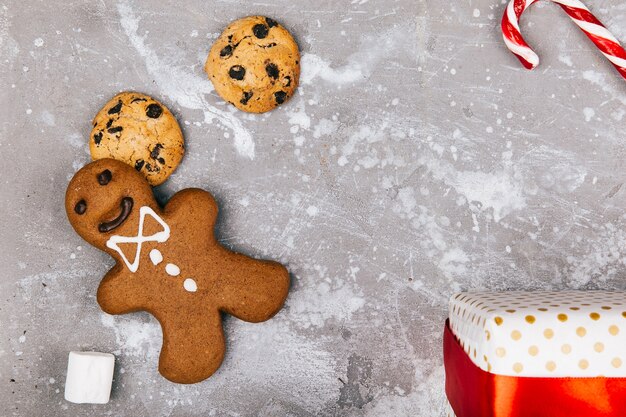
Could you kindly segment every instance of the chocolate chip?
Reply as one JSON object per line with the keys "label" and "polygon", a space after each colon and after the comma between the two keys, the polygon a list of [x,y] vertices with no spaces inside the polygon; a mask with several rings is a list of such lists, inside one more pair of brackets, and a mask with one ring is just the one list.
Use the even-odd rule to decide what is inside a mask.
{"label": "chocolate chip", "polygon": [[137,160],[135,164],[135,168],[138,172],[139,171],[143,168],[145,161],[141,159],[139,160]]}
{"label": "chocolate chip", "polygon": [[101,142],[103,136],[103,132],[101,131],[93,135],[94,139],[94,143],[97,145],[99,145]]}
{"label": "chocolate chip", "polygon": [[233,51],[233,47],[230,45],[226,45],[220,52],[220,57],[225,58],[231,56]]}
{"label": "chocolate chip", "polygon": [[143,98],[135,98],[130,102],[133,103],[141,101],[147,101],[147,99]]}
{"label": "chocolate chip", "polygon": [[146,109],[146,115],[151,118],[159,118],[162,113],[163,110],[161,106],[155,103],[151,103],[153,104],[148,105]]}
{"label": "chocolate chip", "polygon": [[84,199],[82,199],[75,205],[74,210],[77,214],[81,215],[85,213],[86,211],[87,205]]}
{"label": "chocolate chip", "polygon": [[146,170],[149,172],[159,172],[160,170],[160,168],[156,165],[151,165],[150,163],[146,163],[145,166]]}
{"label": "chocolate chip", "polygon": [[265,38],[268,34],[269,30],[268,26],[267,26],[263,24],[256,24],[252,29],[254,34],[257,38],[261,39]]}
{"label": "chocolate chip", "polygon": [[283,91],[276,91],[278,92],[274,93],[275,99],[278,104],[282,104],[286,99],[287,97],[287,93]]}
{"label": "chocolate chip", "polygon": [[123,130],[123,127],[119,126],[115,126],[117,127],[112,127],[108,129],[107,130],[108,133],[112,134],[120,132]]}
{"label": "chocolate chip", "polygon": [[243,95],[242,100],[241,98],[240,103],[246,105],[250,99],[251,97],[252,99],[253,93],[251,92],[244,92]]}
{"label": "chocolate chip", "polygon": [[164,165],[165,163],[165,162],[164,158],[160,157],[156,160],[161,164]]}
{"label": "chocolate chip", "polygon": [[159,156],[160,150],[164,148],[163,147],[160,143],[157,143],[153,149],[150,154],[150,157],[153,159],[157,159]]}
{"label": "chocolate chip", "polygon": [[260,45],[261,47],[266,48],[271,48],[276,46],[278,44],[274,42],[272,42],[266,45]]}
{"label": "chocolate chip", "polygon": [[283,83],[285,87],[289,87],[291,84],[291,77],[289,76],[285,76],[283,80],[284,80]]}
{"label": "chocolate chip", "polygon": [[267,73],[270,78],[277,79],[279,76],[279,70],[277,66],[273,63],[268,63],[265,68]]}
{"label": "chocolate chip", "polygon": [[235,65],[230,68],[229,72],[229,76],[232,78],[236,80],[243,80],[246,72],[245,68],[239,65]]}
{"label": "chocolate chip", "polygon": [[112,178],[112,174],[110,170],[106,169],[99,174],[97,178],[98,179],[98,183],[103,186],[107,185],[111,180]]}
{"label": "chocolate chip", "polygon": [[269,28],[271,28],[278,25],[278,23],[274,20],[270,18],[266,17],[265,19]]}
{"label": "chocolate chip", "polygon": [[112,127],[111,126],[113,122],[113,119],[109,119],[109,121],[107,123],[106,128]]}
{"label": "chocolate chip", "polygon": [[122,102],[120,99],[117,104],[108,111],[108,114],[116,114],[120,112],[122,107]]}

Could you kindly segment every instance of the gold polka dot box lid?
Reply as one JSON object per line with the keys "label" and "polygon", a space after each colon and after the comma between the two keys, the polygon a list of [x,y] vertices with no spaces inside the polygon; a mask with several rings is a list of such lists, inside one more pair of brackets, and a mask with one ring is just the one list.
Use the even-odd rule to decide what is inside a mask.
{"label": "gold polka dot box lid", "polygon": [[500,375],[535,377],[626,377],[626,292],[584,291],[565,291],[561,292],[492,292],[460,293],[452,296],[449,305],[449,321],[451,330],[473,363],[485,371]]}

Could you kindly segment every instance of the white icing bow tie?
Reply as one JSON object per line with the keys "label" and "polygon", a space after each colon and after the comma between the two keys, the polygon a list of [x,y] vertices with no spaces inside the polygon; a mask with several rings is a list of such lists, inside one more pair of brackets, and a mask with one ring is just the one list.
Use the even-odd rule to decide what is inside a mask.
{"label": "white icing bow tie", "polygon": [[[116,235],[110,237],[106,244],[107,247],[114,250],[119,253],[122,259],[130,271],[134,273],[138,270],[140,259],[142,244],[145,242],[157,242],[162,243],[168,240],[170,233],[170,228],[164,220],[159,217],[153,209],[147,206],[142,206],[139,211],[140,216],[137,234],[136,236],[131,237]],[[164,229],[149,236],[143,236],[144,220],[146,215],[148,215],[157,221]],[[118,245],[121,243],[136,243],[137,245],[134,259],[132,264],[128,259]]]}

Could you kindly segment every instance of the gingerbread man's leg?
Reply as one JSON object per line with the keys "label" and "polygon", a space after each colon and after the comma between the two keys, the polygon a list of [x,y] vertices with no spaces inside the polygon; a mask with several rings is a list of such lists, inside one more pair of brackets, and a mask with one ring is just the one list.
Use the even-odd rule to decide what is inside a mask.
{"label": "gingerbread man's leg", "polygon": [[283,305],[287,295],[290,283],[289,273],[284,266],[276,262],[253,259],[241,254],[231,252],[224,248],[220,247],[221,255],[228,265],[216,280],[216,297],[220,309],[242,320],[250,322],[259,322],[267,320],[277,313]]}
{"label": "gingerbread man's leg", "polygon": [[220,315],[219,311],[199,305],[175,306],[167,311],[150,312],[160,321],[163,332],[163,344],[159,361],[159,372],[171,382],[188,384],[200,382],[213,374],[221,365],[225,351],[225,345]]}

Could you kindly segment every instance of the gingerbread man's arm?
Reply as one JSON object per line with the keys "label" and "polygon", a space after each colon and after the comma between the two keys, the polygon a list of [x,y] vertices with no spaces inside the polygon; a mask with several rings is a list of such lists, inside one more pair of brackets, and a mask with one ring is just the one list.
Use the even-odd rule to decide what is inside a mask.
{"label": "gingerbread man's arm", "polygon": [[200,251],[199,256],[206,256],[206,262],[210,263],[210,276],[200,282],[199,292],[210,292],[219,309],[245,321],[256,322],[267,320],[279,311],[285,301],[289,287],[289,274],[284,266],[276,262],[253,259],[244,255],[230,251],[219,244],[215,239],[214,230],[218,207],[212,195],[203,190],[191,188],[179,192],[169,201],[164,210],[169,219],[170,223],[202,230],[190,230],[200,242],[187,242],[188,246]]}
{"label": "gingerbread man's arm", "polygon": [[97,293],[97,300],[102,310],[109,314],[123,314],[132,312],[142,310],[141,306],[146,305],[147,298],[145,286],[143,286],[137,276],[129,271],[119,259],[118,262],[105,276],[100,283]]}
{"label": "gingerbread man's arm", "polygon": [[218,206],[212,195],[208,192],[201,189],[193,188],[178,191],[169,201],[163,210],[172,228],[191,229],[186,231],[194,235],[193,238],[204,237],[202,244],[206,242],[206,237],[210,241],[214,241],[213,229],[214,229],[218,213]]}
{"label": "gingerbread man's arm", "polygon": [[220,309],[242,320],[250,322],[259,322],[267,320],[273,316],[282,308],[288,293],[290,282],[289,274],[286,268],[277,262],[254,259],[241,254],[231,252],[220,246],[225,262],[231,266],[216,278],[216,297]]}
{"label": "gingerbread man's arm", "polygon": [[[207,277],[211,282],[211,292],[219,310],[226,312],[245,321],[258,322],[269,319],[280,310],[286,298],[290,282],[289,275],[285,267],[277,262],[258,260],[230,251],[218,244],[214,236],[214,228],[219,208],[210,193],[200,189],[186,189],[177,193],[164,208],[171,224],[177,223],[182,227],[191,227],[188,233],[196,238],[194,249],[199,251],[198,256],[206,256],[206,262],[211,264],[211,276]],[[201,284],[198,292],[204,291]],[[194,241],[190,239],[190,244]]]}

